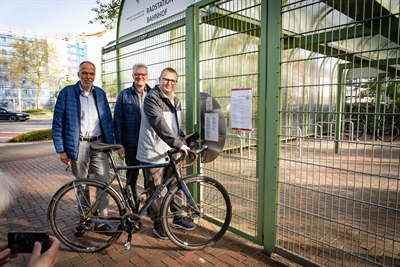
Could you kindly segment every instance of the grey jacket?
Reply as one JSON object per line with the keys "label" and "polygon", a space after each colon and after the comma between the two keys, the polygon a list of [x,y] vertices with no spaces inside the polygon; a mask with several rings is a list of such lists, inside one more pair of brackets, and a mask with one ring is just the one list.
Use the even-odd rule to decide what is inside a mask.
{"label": "grey jacket", "polygon": [[181,128],[181,116],[182,106],[180,100],[176,97],[173,98],[174,106],[171,102],[162,92],[157,84],[147,95],[144,100],[142,118],[141,122],[138,146],[137,155],[137,159],[142,162],[149,163],[165,163],[167,155],[166,152],[172,148],[180,149],[182,147],[183,143],[182,139],[185,135]]}

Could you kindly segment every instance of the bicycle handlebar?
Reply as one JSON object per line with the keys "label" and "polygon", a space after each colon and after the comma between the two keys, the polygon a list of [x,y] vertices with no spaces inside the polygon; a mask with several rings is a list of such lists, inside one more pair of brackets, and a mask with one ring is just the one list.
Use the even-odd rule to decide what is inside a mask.
{"label": "bicycle handlebar", "polygon": [[[188,155],[190,154],[194,156],[194,158],[192,161],[185,164],[182,164],[181,168],[186,168],[190,167],[194,165],[198,159],[198,154],[203,152],[209,147],[206,145],[202,145],[201,148],[195,150],[189,149],[188,151]],[[175,154],[179,152],[179,150],[175,149],[173,149],[168,151],[169,156],[172,158],[172,154]],[[177,163],[182,161],[186,158],[186,154],[182,154],[178,159],[174,160]]]}

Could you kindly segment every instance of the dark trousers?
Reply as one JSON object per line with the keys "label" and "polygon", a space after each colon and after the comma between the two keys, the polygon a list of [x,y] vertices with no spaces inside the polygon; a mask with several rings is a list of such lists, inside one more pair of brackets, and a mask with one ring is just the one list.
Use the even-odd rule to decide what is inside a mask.
{"label": "dark trousers", "polygon": [[[172,168],[168,167],[164,167],[160,168],[149,168],[143,169],[145,175],[145,179],[146,187],[149,193],[149,197],[153,193],[158,186],[162,183],[164,179],[171,177],[172,173]],[[177,194],[174,196],[173,200],[170,205],[170,209],[171,213],[174,217],[174,218],[178,218],[182,216],[182,205],[183,193],[180,189]],[[160,222],[160,209],[162,204],[163,198],[160,193],[158,198],[154,200],[153,204],[150,207],[150,217],[153,222],[158,223]],[[171,183],[167,186],[168,190],[174,186],[177,182],[175,178]]]}
{"label": "dark trousers", "polygon": [[[130,185],[132,189],[134,199],[136,200],[138,196],[137,189],[137,182],[139,173],[139,169],[128,169],[126,173],[126,176],[127,180],[126,185]],[[124,147],[125,153],[125,162],[127,166],[130,166],[141,165],[141,162],[136,159],[137,149],[137,147]]]}

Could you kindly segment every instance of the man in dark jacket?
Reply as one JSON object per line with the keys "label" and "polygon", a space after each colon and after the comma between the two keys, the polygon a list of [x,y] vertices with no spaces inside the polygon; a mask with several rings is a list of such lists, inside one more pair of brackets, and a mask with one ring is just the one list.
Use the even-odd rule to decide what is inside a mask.
{"label": "man in dark jacket", "polygon": [[[140,126],[141,122],[141,109],[143,105],[143,101],[150,88],[147,84],[148,74],[148,66],[142,63],[135,63],[132,68],[132,72],[133,84],[119,93],[115,106],[114,113],[114,130],[115,140],[117,144],[122,144],[124,147],[117,151],[120,159],[125,159],[126,166],[132,166],[142,164],[136,158]],[[130,186],[135,200],[138,198],[137,189],[137,182],[139,171],[139,169],[128,169],[126,175],[127,181],[126,186]]]}
{"label": "man in dark jacket", "polygon": [[[96,69],[94,63],[87,61],[80,63],[78,75],[80,80],[74,85],[68,86],[62,89],[59,93],[55,107],[52,125],[52,132],[53,142],[55,146],[56,152],[60,154],[60,159],[64,164],[71,165],[72,172],[76,178],[87,178],[89,173],[89,167],[94,173],[94,179],[107,183],[109,180],[109,166],[107,154],[100,152],[92,151],[90,147],[91,143],[100,142],[114,144],[112,115],[105,92],[100,88],[93,85]],[[99,204],[99,209],[100,215],[107,216],[108,199],[103,197]],[[106,232],[110,226],[102,224],[100,225],[95,225],[95,230]],[[81,202],[85,203],[86,194],[80,194]]]}

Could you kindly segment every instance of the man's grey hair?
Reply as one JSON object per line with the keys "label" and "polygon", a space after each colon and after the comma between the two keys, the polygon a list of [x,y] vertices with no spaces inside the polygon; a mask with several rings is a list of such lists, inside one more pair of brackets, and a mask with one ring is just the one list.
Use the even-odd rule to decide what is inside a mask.
{"label": "man's grey hair", "polygon": [[145,68],[146,70],[146,72],[148,72],[148,68],[146,64],[142,63],[135,63],[132,67],[132,73],[134,73],[137,68]]}
{"label": "man's grey hair", "polygon": [[13,201],[16,196],[18,191],[17,188],[16,181],[14,178],[0,170],[0,213],[4,211]]}

